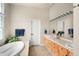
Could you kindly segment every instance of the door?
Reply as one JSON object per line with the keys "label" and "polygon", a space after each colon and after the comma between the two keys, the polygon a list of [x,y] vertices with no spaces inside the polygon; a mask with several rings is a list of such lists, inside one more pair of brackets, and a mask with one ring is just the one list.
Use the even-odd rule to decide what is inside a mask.
{"label": "door", "polygon": [[30,44],[33,45],[40,45],[40,21],[38,20],[32,20],[31,23],[31,39]]}

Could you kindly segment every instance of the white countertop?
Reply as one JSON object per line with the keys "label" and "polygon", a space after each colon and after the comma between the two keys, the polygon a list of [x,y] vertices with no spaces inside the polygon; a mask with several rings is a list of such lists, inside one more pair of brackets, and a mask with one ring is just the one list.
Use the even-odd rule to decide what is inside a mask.
{"label": "white countertop", "polygon": [[53,41],[63,47],[71,51],[73,51],[73,42],[71,41],[69,41],[65,39],[61,39],[53,38],[53,36],[51,35],[45,35],[45,38],[46,36],[49,40]]}

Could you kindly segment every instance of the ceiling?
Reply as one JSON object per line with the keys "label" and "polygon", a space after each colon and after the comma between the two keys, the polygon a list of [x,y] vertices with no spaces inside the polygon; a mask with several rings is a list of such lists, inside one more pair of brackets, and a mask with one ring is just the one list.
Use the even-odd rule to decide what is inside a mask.
{"label": "ceiling", "polygon": [[11,5],[19,5],[26,6],[37,7],[49,7],[55,4],[53,3],[15,3]]}

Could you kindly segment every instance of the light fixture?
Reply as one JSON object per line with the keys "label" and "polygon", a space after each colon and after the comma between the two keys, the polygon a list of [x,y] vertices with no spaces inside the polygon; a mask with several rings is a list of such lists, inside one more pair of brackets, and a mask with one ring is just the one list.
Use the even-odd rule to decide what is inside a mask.
{"label": "light fixture", "polygon": [[58,16],[55,18],[49,21],[51,22],[57,19],[64,17],[68,15],[73,14],[73,11],[69,11],[65,13],[63,13],[63,14]]}

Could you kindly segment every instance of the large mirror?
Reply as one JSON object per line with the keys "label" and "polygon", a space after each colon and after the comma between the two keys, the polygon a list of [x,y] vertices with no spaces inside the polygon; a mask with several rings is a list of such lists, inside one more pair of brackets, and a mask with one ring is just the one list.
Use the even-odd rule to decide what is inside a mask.
{"label": "large mirror", "polygon": [[73,18],[72,20],[73,14],[70,15],[59,19],[53,20],[55,21],[50,22],[50,32],[52,35],[52,31],[55,30],[56,31],[56,35],[59,31],[63,31],[64,33],[64,38],[71,39],[73,39]]}

